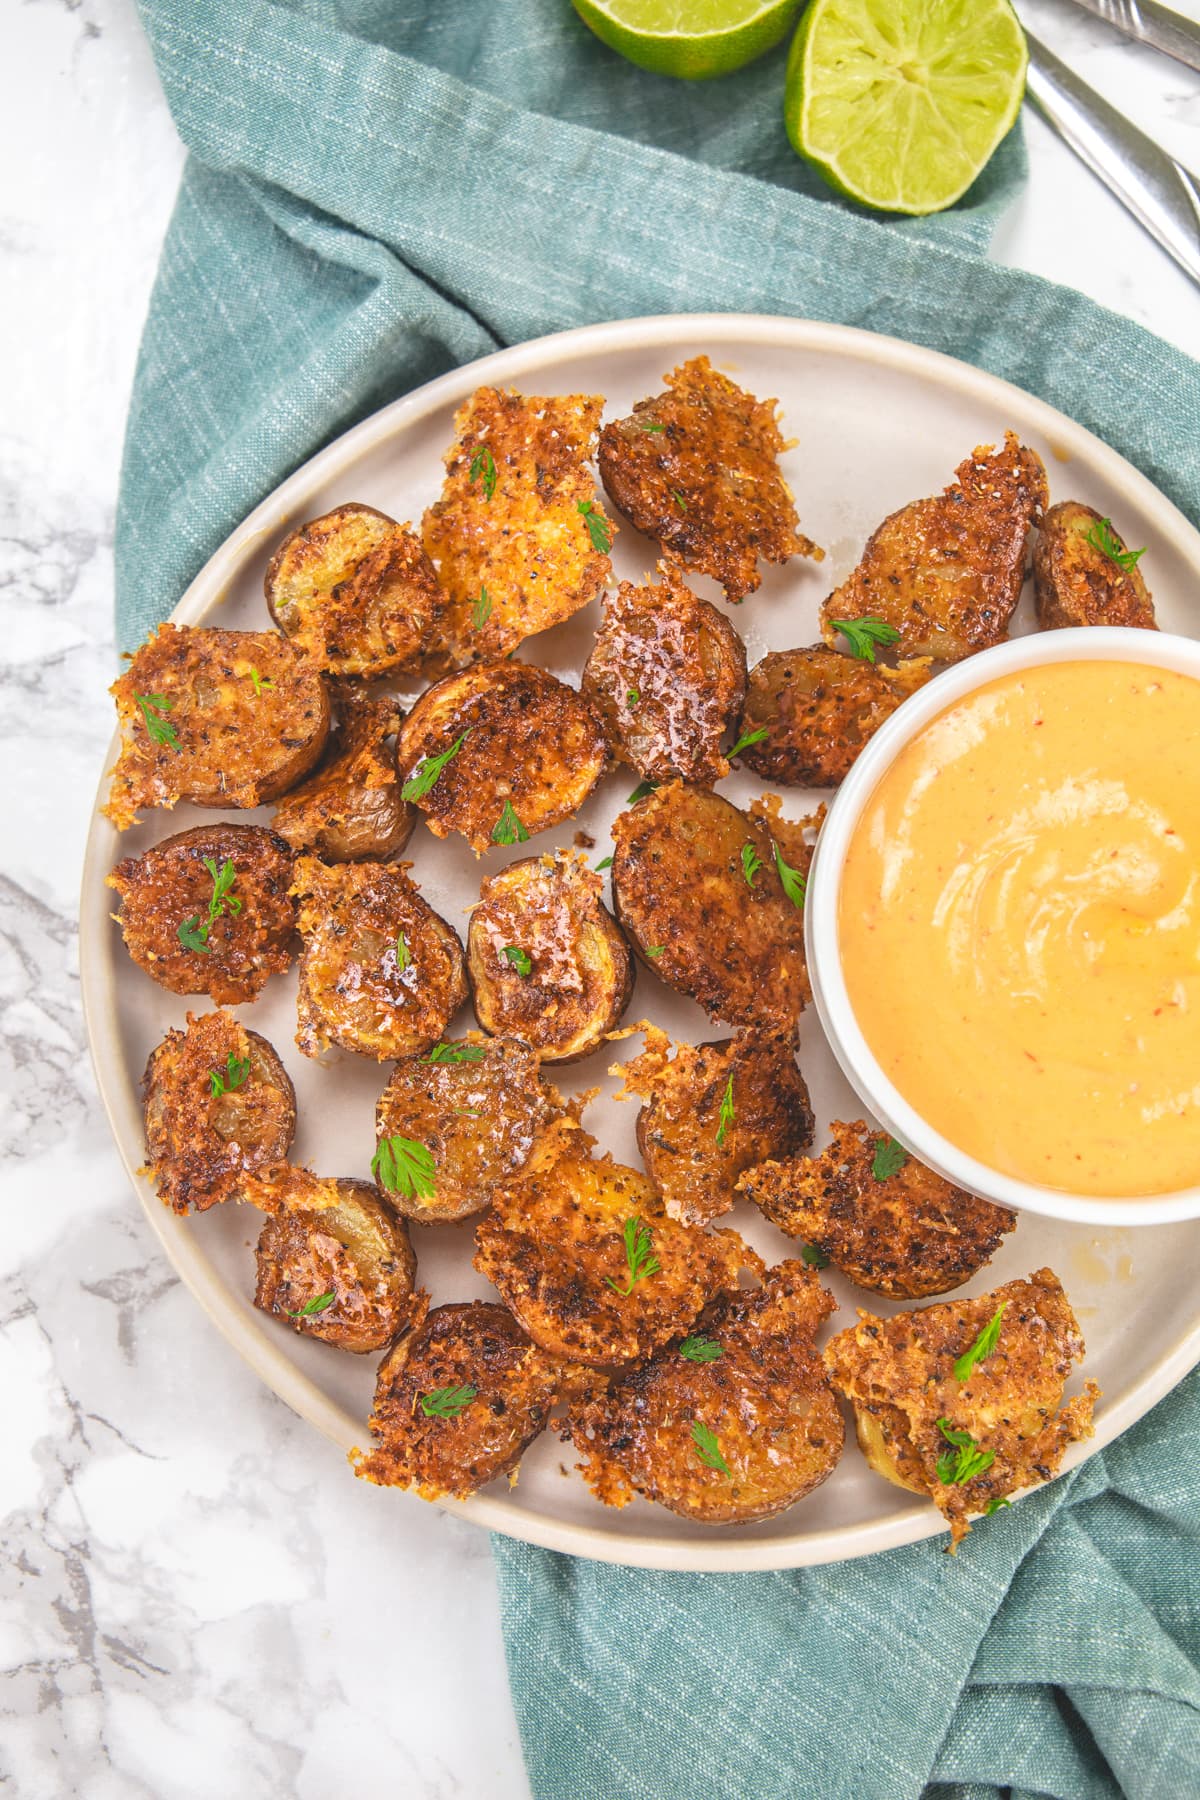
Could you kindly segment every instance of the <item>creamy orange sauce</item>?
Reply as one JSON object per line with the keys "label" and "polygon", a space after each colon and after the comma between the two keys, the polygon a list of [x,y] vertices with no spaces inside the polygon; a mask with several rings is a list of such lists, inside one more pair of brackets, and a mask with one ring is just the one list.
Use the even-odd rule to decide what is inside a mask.
{"label": "creamy orange sauce", "polygon": [[839,902],[839,943],[849,994],[860,1027],[884,1070],[913,1107],[955,1146],[1010,1176],[1081,1194],[1151,1195],[1200,1182],[1200,681],[1140,664],[1097,661],[1044,666],[1003,677],[948,709],[916,735],[881,780],[858,822],[845,863]]}

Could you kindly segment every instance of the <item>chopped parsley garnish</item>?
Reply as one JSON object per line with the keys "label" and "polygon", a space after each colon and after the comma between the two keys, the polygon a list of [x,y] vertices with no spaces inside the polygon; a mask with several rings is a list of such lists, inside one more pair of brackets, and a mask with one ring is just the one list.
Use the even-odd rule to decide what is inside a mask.
{"label": "chopped parsley garnish", "polygon": [[473,453],[469,467],[469,482],[472,487],[481,480],[485,500],[490,501],[494,493],[497,482],[497,470],[491,451],[484,445],[480,445]]}
{"label": "chopped parsley garnish", "polygon": [[480,630],[490,617],[492,610],[492,602],[485,585],[481,585],[479,595],[472,608],[472,622],[474,630]]}
{"label": "chopped parsley garnish", "polygon": [[459,753],[469,733],[469,729],[459,736],[449,749],[434,757],[423,757],[415,770],[404,783],[401,790],[402,798],[406,800],[418,800],[428,794],[436,784],[447,764]]}
{"label": "chopped parsley garnish", "polygon": [[407,1197],[431,1198],[436,1192],[436,1163],[426,1145],[400,1136],[390,1136],[381,1140],[371,1164],[372,1173],[384,1188]]}
{"label": "chopped parsley garnish", "polygon": [[424,1060],[431,1064],[451,1064],[474,1063],[484,1060],[486,1053],[485,1048],[481,1045],[460,1044],[454,1045],[444,1042],[439,1042]]}
{"label": "chopped parsley garnish", "polygon": [[727,753],[727,760],[731,760],[737,756],[746,749],[766,738],[768,734],[768,727],[763,727],[747,733],[740,737]]}
{"label": "chopped parsley garnish", "polygon": [[512,807],[511,801],[506,800],[503,810],[491,834],[491,841],[495,844],[505,846],[528,840],[529,834]]}
{"label": "chopped parsley garnish", "polygon": [[407,939],[402,931],[397,937],[395,944],[396,961],[398,971],[402,972],[412,964],[412,958]]}
{"label": "chopped parsley garnish", "polygon": [[734,1077],[731,1071],[720,1104],[719,1123],[716,1135],[717,1146],[722,1146],[728,1129],[735,1121],[735,1107],[733,1097],[733,1087]]}
{"label": "chopped parsley garnish", "polygon": [[681,513],[686,514],[688,509],[686,501],[682,491],[672,487],[671,491],[672,497]]}
{"label": "chopped parsley garnish", "polygon": [[942,1435],[954,1448],[939,1456],[936,1466],[938,1480],[944,1485],[956,1485],[966,1483],[986,1471],[994,1461],[995,1451],[982,1450],[969,1433],[953,1428],[948,1419],[942,1417],[936,1422]]}
{"label": "chopped parsley garnish", "polygon": [[639,419],[637,422],[641,431],[649,433],[663,433],[666,427],[660,422],[646,421]]}
{"label": "chopped parsley garnish", "polygon": [[634,805],[657,790],[659,783],[649,780],[643,780],[627,797],[626,805]]}
{"label": "chopped parsley garnish", "polygon": [[420,1398],[419,1404],[426,1417],[455,1418],[475,1400],[478,1391],[473,1385],[465,1384],[455,1387],[445,1387],[433,1390]]}
{"label": "chopped parsley garnish", "polygon": [[995,1514],[999,1509],[1011,1507],[1012,1501],[1006,1497],[994,1496],[987,1501],[983,1509],[984,1515],[989,1516]]}
{"label": "chopped parsley garnish", "polygon": [[248,1078],[251,1066],[249,1058],[239,1058],[231,1051],[228,1056],[224,1072],[214,1069],[210,1071],[211,1097],[218,1098],[227,1092],[234,1091],[243,1086]]}
{"label": "chopped parsley garnish", "polygon": [[1107,517],[1092,523],[1085,536],[1085,541],[1102,554],[1124,572],[1130,572],[1145,553],[1145,547],[1135,551],[1125,549],[1112,527],[1111,520]]}
{"label": "chopped parsley garnish", "polygon": [[701,1463],[708,1468],[723,1473],[727,1478],[731,1478],[731,1472],[720,1450],[718,1438],[709,1428],[699,1421],[694,1421],[691,1428],[691,1436]]}
{"label": "chopped parsley garnish", "polygon": [[749,886],[753,888],[755,875],[762,869],[762,862],[753,843],[748,841],[741,849],[741,863],[743,876]]}
{"label": "chopped parsley garnish", "polygon": [[249,673],[256,697],[259,697],[264,690],[274,688],[275,684],[272,678],[261,676],[258,670],[252,666]]}
{"label": "chopped parsley garnish", "polygon": [[679,1353],[687,1360],[699,1364],[715,1361],[723,1355],[723,1350],[720,1344],[706,1334],[695,1334],[686,1338],[679,1346]]}
{"label": "chopped parsley garnish", "polygon": [[153,742],[167,744],[178,753],[181,749],[176,732],[163,715],[173,710],[174,702],[161,693],[135,694],[134,698],[141,711],[147,732]]}
{"label": "chopped parsley garnish", "polygon": [[802,909],[805,903],[807,880],[806,874],[790,866],[784,859],[777,843],[773,843],[773,853],[776,869],[786,897],[796,909]]}
{"label": "chopped parsley garnish", "polygon": [[831,624],[846,640],[849,650],[854,657],[874,664],[876,660],[876,645],[889,646],[898,642],[901,634],[896,627],[876,616],[867,616],[854,620],[832,620]]}
{"label": "chopped parsley garnish", "polygon": [[225,859],[219,868],[214,858],[205,857],[202,862],[213,880],[213,891],[208,903],[207,917],[202,921],[199,914],[194,915],[178,927],[177,936],[185,948],[201,954],[210,954],[209,933],[216,919],[226,912],[235,917],[241,913],[242,900],[231,891],[237,876],[236,867],[230,859]]}
{"label": "chopped parsley garnish", "polygon": [[637,1215],[632,1215],[624,1221],[623,1235],[627,1273],[626,1285],[622,1287],[612,1276],[606,1278],[608,1285],[622,1297],[628,1296],[638,1282],[651,1276],[659,1271],[660,1263],[652,1251],[652,1234]]}
{"label": "chopped parsley garnish", "polygon": [[625,699],[627,707],[631,710],[637,707],[640,702],[640,691],[635,688],[631,688],[626,691]]}
{"label": "chopped parsley garnish", "polygon": [[333,1305],[335,1298],[335,1292],[331,1290],[311,1298],[295,1311],[287,1311],[286,1316],[290,1318],[300,1318],[313,1316],[323,1312]]}
{"label": "chopped parsley garnish", "polygon": [[980,1332],[974,1343],[954,1363],[954,1372],[956,1380],[962,1383],[968,1380],[978,1364],[992,1354],[996,1347],[1001,1327],[1002,1317],[1008,1303],[1004,1301]]}
{"label": "chopped parsley garnish", "polygon": [[502,954],[522,978],[528,977],[532,968],[532,962],[528,953],[522,947],[510,944],[503,947]]}
{"label": "chopped parsley garnish", "polygon": [[593,550],[605,555],[611,550],[613,535],[611,523],[603,513],[598,512],[591,501],[577,502],[577,511],[584,516]]}
{"label": "chopped parsley garnish", "polygon": [[612,866],[613,859],[612,855],[608,855],[599,861],[596,865],[596,872],[602,872],[608,869]]}
{"label": "chopped parsley garnish", "polygon": [[895,1138],[888,1137],[879,1141],[875,1147],[872,1163],[872,1173],[874,1180],[882,1182],[897,1174],[907,1163],[909,1159],[908,1154]]}
{"label": "chopped parsley garnish", "polygon": [[665,945],[657,945],[655,946],[646,946],[643,953],[650,958],[656,958],[662,955],[666,947]]}
{"label": "chopped parsley garnish", "polygon": [[820,1247],[812,1244],[805,1244],[801,1249],[801,1258],[805,1264],[818,1270],[829,1266],[830,1258]]}

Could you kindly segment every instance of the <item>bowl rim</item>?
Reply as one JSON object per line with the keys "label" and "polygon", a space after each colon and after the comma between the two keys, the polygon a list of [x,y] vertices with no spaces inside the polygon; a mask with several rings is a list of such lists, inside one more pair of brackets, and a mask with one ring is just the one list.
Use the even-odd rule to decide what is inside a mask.
{"label": "bowl rim", "polygon": [[841,879],[849,846],[865,807],[901,750],[944,711],[1008,674],[1053,664],[1115,661],[1169,670],[1200,680],[1200,641],[1171,633],[1128,627],[1057,628],[1014,638],[951,665],[906,700],[871,738],[836,794],[821,829],[808,879],[805,906],[805,945],[815,1008],[836,1060],[856,1093],[885,1130],[947,1180],[998,1204],[1076,1224],[1116,1227],[1177,1223],[1200,1217],[1200,1185],[1143,1196],[1080,1195],[1004,1174],[963,1151],[936,1129],[900,1092],[880,1064],[857,1021],[842,970],[838,926]]}

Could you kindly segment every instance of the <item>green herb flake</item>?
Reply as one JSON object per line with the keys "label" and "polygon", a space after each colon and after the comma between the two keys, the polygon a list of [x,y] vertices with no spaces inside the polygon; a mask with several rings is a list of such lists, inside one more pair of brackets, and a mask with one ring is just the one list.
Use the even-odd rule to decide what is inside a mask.
{"label": "green herb flake", "polygon": [[381,1186],[390,1191],[407,1197],[432,1198],[436,1191],[436,1162],[426,1145],[399,1135],[381,1139],[371,1165],[372,1172]]}
{"label": "green herb flake", "polygon": [[491,841],[496,845],[507,846],[519,842],[528,841],[529,833],[520,820],[512,806],[511,801],[506,800],[503,810],[491,834]]}
{"label": "green herb flake", "polygon": [[497,483],[497,470],[491,451],[484,444],[476,448],[472,456],[468,473],[469,483],[472,487],[481,481],[485,500],[491,502]]}
{"label": "green herb flake", "polygon": [[657,790],[659,783],[649,780],[644,780],[627,796],[626,805],[636,804]]}
{"label": "green herb flake", "polygon": [[791,867],[784,859],[777,843],[773,843],[773,856],[777,872],[786,897],[796,909],[803,909],[806,897],[807,877],[804,873]]}
{"label": "green herb flake", "polygon": [[626,691],[625,697],[627,708],[631,711],[638,706],[640,702],[640,691],[635,688],[631,688]]}
{"label": "green herb flake", "polygon": [[646,433],[663,433],[666,429],[663,423],[638,419],[637,423],[640,429]]}
{"label": "green herb flake", "polygon": [[801,1249],[801,1258],[805,1264],[819,1270],[829,1266],[830,1258],[819,1246],[812,1244],[804,1244]]}
{"label": "green herb flake", "polygon": [[655,959],[659,957],[664,953],[666,945],[657,945],[655,946],[646,946],[643,952],[645,956]]}
{"label": "green herb flake", "polygon": [[1135,551],[1127,550],[1114,530],[1110,519],[1106,517],[1093,523],[1085,535],[1085,541],[1123,571],[1127,573],[1135,568],[1139,560],[1145,553],[1145,547]]}
{"label": "green herb flake", "polygon": [[323,1312],[333,1305],[336,1297],[334,1291],[327,1291],[322,1294],[311,1298],[295,1311],[287,1311],[286,1316],[290,1318],[301,1318],[314,1316]]}
{"label": "green herb flake", "polygon": [[762,727],[741,736],[726,754],[727,760],[731,761],[739,755],[746,749],[768,737],[768,727]]}
{"label": "green herb flake", "polygon": [[731,1071],[720,1104],[719,1123],[716,1135],[716,1143],[719,1147],[723,1145],[727,1131],[735,1121],[735,1108],[733,1096],[733,1087],[734,1077]]}
{"label": "green herb flake", "polygon": [[396,962],[398,971],[403,972],[412,964],[412,958],[406,935],[402,932],[397,935],[395,943]]}
{"label": "green herb flake", "polygon": [[872,1162],[872,1176],[877,1181],[882,1182],[896,1175],[909,1161],[909,1154],[898,1141],[890,1137],[879,1140],[876,1144]]}
{"label": "green herb flake", "polygon": [[465,1384],[455,1387],[445,1387],[433,1390],[420,1398],[420,1408],[426,1417],[456,1418],[476,1399],[478,1391],[473,1385]]}
{"label": "green herb flake", "polygon": [[969,1433],[953,1428],[948,1419],[942,1417],[936,1422],[942,1435],[954,1448],[939,1456],[936,1466],[938,1480],[944,1485],[960,1485],[974,1479],[990,1467],[996,1455],[993,1450],[982,1450]]}
{"label": "green herb flake", "polygon": [[209,934],[216,919],[226,912],[235,917],[242,912],[242,900],[231,891],[238,875],[234,863],[227,858],[219,867],[214,858],[204,857],[203,863],[213,882],[213,891],[208,903],[207,917],[202,921],[198,914],[187,919],[177,928],[177,937],[185,948],[200,954],[210,954]]}
{"label": "green herb flake", "polygon": [[428,794],[436,784],[446,766],[460,751],[469,733],[469,729],[459,736],[448,750],[434,757],[423,757],[414,771],[404,783],[401,790],[402,798],[406,800],[419,800]]}
{"label": "green herb flake", "polygon": [[987,1501],[983,1509],[985,1516],[991,1516],[1003,1508],[1010,1508],[1012,1504],[1011,1500],[1006,1497],[994,1496]]}
{"label": "green herb flake", "polygon": [[691,1363],[702,1364],[712,1362],[720,1358],[723,1354],[722,1346],[709,1336],[702,1334],[695,1334],[686,1338],[679,1346],[679,1354]]}
{"label": "green herb flake", "polygon": [[532,963],[530,956],[522,947],[510,944],[503,947],[502,954],[522,978],[528,977],[531,973]]}
{"label": "green herb flake", "polygon": [[748,886],[753,887],[755,877],[763,865],[753,842],[747,842],[741,849],[741,864],[743,876]]}
{"label": "green herb flake", "polygon": [[224,1072],[214,1069],[210,1071],[210,1084],[212,1097],[218,1098],[227,1092],[235,1091],[244,1085],[249,1076],[251,1064],[249,1058],[239,1058],[231,1051],[228,1056]]}
{"label": "green herb flake", "polygon": [[901,634],[897,628],[877,616],[867,616],[854,620],[832,620],[831,624],[846,640],[850,653],[856,658],[874,664],[876,660],[876,646],[889,646],[898,642]]}
{"label": "green herb flake", "polygon": [[718,1437],[700,1421],[694,1421],[691,1428],[691,1437],[701,1463],[706,1467],[724,1474],[727,1478],[731,1478],[731,1472],[720,1450]]}
{"label": "green herb flake", "polygon": [[271,677],[262,677],[256,667],[251,666],[249,674],[256,698],[261,696],[264,690],[274,688],[275,682]]}
{"label": "green herb flake", "polygon": [[176,732],[163,715],[173,710],[174,702],[164,695],[156,693],[144,694],[135,694],[134,699],[141,711],[146,730],[152,741],[156,743],[165,743],[178,753],[181,749]]}
{"label": "green herb flake", "polygon": [[609,554],[614,536],[611,523],[603,513],[598,511],[591,501],[577,502],[577,511],[584,517],[592,547],[596,551],[601,554]]}
{"label": "green herb flake", "polygon": [[608,1285],[622,1297],[628,1296],[638,1282],[651,1276],[659,1271],[660,1263],[652,1251],[652,1234],[636,1214],[624,1220],[623,1237],[627,1275],[624,1288],[612,1277],[606,1277]]}
{"label": "green herb flake", "polygon": [[492,609],[492,602],[485,585],[481,585],[479,595],[472,608],[472,622],[474,630],[481,630],[491,615]]}
{"label": "green herb flake", "polygon": [[612,855],[608,855],[599,861],[596,865],[596,872],[602,872],[612,867],[613,858]]}
{"label": "green herb flake", "polygon": [[211,954],[211,948],[207,942],[207,924],[202,922],[198,914],[184,921],[178,928],[177,936],[181,944],[187,949],[199,954]]}
{"label": "green herb flake", "polygon": [[430,1064],[452,1064],[475,1063],[484,1060],[486,1053],[485,1048],[480,1045],[460,1044],[454,1045],[442,1042],[437,1044],[424,1060]]}
{"label": "green herb flake", "polygon": [[954,1372],[956,1380],[961,1383],[967,1381],[978,1364],[991,1355],[995,1349],[1000,1332],[1002,1318],[1008,1302],[1002,1303],[987,1324],[983,1327],[975,1341],[954,1363]]}
{"label": "green herb flake", "polygon": [[688,510],[687,504],[683,493],[678,489],[672,487],[671,492],[673,500],[681,513],[686,514]]}

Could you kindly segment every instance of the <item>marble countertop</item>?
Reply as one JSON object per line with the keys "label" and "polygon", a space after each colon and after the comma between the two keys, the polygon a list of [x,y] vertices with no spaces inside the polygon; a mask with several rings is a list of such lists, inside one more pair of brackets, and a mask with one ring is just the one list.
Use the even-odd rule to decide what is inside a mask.
{"label": "marble countertop", "polygon": [[[130,0],[26,0],[0,23],[10,77],[0,124],[0,340],[6,413],[0,444],[0,589],[4,594],[3,712],[2,1057],[7,1103],[0,1128],[6,1203],[0,1293],[0,1378],[7,1429],[0,1474],[5,1553],[0,1571],[0,1786],[27,1799],[285,1795],[320,1800],[350,1783],[363,1798],[519,1800],[528,1793],[507,1687],[488,1544],[482,1533],[429,1507],[387,1504],[348,1478],[341,1456],[262,1387],[210,1327],[158,1252],[127,1187],[92,1088],[77,1001],[75,926],[80,860],[100,760],[111,728],[111,538],[123,422],[141,322],[183,158]],[[995,256],[1074,285],[1195,353],[1200,344],[1200,295],[1034,116],[1028,119],[1032,180],[999,229]],[[1019,8],[1046,42],[1185,162],[1200,170],[1200,79],[1049,0]]]}

